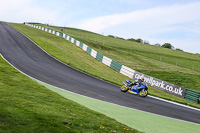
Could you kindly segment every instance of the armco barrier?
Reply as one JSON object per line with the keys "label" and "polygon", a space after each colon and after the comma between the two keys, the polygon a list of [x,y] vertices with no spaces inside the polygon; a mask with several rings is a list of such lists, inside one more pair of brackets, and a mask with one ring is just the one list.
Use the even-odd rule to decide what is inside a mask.
{"label": "armco barrier", "polygon": [[110,67],[112,61],[113,60],[105,56],[103,56],[102,63]]}
{"label": "armco barrier", "polygon": [[129,77],[129,78],[133,78],[134,76],[135,70],[134,70],[123,65],[122,66],[120,70],[120,73]]}
{"label": "armco barrier", "polygon": [[82,48],[83,48],[83,43],[81,41],[79,47]]}
{"label": "armco barrier", "polygon": [[80,46],[80,41],[76,40],[76,46],[80,47],[78,46]]}
{"label": "armco barrier", "polygon": [[91,55],[92,47],[91,49],[88,45],[87,50],[86,52]]}
{"label": "armco barrier", "polygon": [[198,103],[199,102],[200,92],[199,92],[189,89],[172,84],[158,79],[141,73],[134,70],[115,61],[99,53],[85,44],[75,39],[68,35],[61,32],[55,31],[51,29],[46,28],[39,26],[34,26],[36,25],[26,23],[26,25],[43,30],[50,33],[64,38],[82,49],[92,56],[94,58],[108,66],[120,73],[130,78],[135,79],[135,80],[141,78],[139,77],[144,77],[145,82],[150,86],[151,86],[158,89],[168,93],[185,99],[193,102]]}
{"label": "armco barrier", "polygon": [[75,38],[73,43],[76,45],[77,39],[76,41]]}
{"label": "armco barrier", "polygon": [[103,56],[103,55],[97,52],[96,59],[100,61],[101,62],[102,62]]}
{"label": "armco barrier", "polygon": [[122,65],[119,63],[113,60],[112,61],[110,67],[118,72],[120,72]]}
{"label": "armco barrier", "polygon": [[94,58],[96,58],[97,54],[97,50],[96,52],[93,48],[91,51],[91,56]]}
{"label": "armco barrier", "polygon": [[82,49],[85,51],[86,51],[88,46],[87,45],[83,43],[83,45]]}
{"label": "armco barrier", "polygon": [[74,43],[74,40],[76,39],[72,38],[71,39],[71,43]]}
{"label": "armco barrier", "polygon": [[200,92],[196,91],[186,88],[186,90],[185,97],[183,97],[187,100],[197,103],[199,103],[200,98],[199,100],[200,96]]}

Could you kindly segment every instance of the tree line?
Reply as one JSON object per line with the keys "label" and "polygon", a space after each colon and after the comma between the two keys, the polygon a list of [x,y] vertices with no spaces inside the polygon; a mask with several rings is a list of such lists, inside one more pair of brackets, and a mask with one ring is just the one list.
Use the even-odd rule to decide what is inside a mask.
{"label": "tree line", "polygon": [[[136,39],[132,38],[126,39],[119,37],[111,35],[108,35],[108,37],[116,38],[120,39],[125,40],[136,42],[144,44],[149,44],[150,46],[150,43],[148,41],[144,40],[143,40],[140,38]],[[153,45],[156,46],[170,49],[181,51],[184,51],[178,48],[175,49],[174,46],[169,43],[165,43],[162,45],[158,43]]]}

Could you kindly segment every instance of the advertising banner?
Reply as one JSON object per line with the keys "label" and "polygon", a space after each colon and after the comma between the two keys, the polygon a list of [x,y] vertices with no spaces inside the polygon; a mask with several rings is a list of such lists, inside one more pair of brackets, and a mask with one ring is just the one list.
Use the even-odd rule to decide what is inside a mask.
{"label": "advertising banner", "polygon": [[144,74],[139,72],[135,71],[133,78],[134,79],[136,80],[142,78],[140,77],[144,77],[144,82],[148,84],[147,85],[151,86],[160,90],[168,93],[179,97],[184,98],[186,90],[187,89],[182,87],[166,82],[161,80],[150,76]]}

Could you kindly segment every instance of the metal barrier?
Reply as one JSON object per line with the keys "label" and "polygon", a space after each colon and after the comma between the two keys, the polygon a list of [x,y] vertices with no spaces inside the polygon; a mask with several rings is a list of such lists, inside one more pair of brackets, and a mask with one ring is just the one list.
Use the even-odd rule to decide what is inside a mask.
{"label": "metal barrier", "polygon": [[184,99],[189,100],[187,101],[191,101],[195,103],[199,103],[200,99],[200,92],[196,91],[186,88],[186,91]]}

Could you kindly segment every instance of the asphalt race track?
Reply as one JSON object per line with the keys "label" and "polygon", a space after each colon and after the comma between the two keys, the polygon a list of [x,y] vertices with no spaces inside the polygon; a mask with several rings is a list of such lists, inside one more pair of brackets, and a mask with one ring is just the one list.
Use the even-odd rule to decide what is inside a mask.
{"label": "asphalt race track", "polygon": [[50,56],[46,53],[34,43],[14,28],[11,26],[3,22],[0,22],[0,52],[6,60],[10,62],[14,66],[18,69],[34,78],[60,88],[80,94],[86,96],[105,101],[128,107],[152,113],[174,118],[182,120],[196,123],[200,124],[200,111],[177,105],[162,101],[149,97],[144,98],[126,93],[122,93],[119,87],[104,81],[98,79],[86,74],[76,70],[58,61]]}

